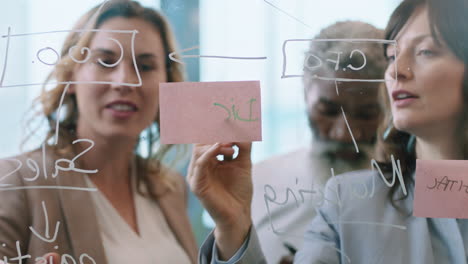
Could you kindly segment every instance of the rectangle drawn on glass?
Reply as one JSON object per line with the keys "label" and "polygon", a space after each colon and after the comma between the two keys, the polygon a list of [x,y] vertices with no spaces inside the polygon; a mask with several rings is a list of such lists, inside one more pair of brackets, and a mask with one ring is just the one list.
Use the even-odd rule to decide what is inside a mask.
{"label": "rectangle drawn on glass", "polygon": [[[7,34],[1,36],[2,40],[6,42],[3,59],[0,88],[7,88],[27,86],[42,86],[46,77],[60,61],[61,57],[61,53],[60,49],[61,41],[54,41],[54,38],[59,39],[58,35],[73,32],[78,32],[82,34],[94,32],[109,32],[123,34],[127,34],[130,38],[132,66],[138,79],[138,83],[125,83],[127,82],[117,83],[103,80],[77,81],[70,80],[64,81],[52,81],[47,84],[74,84],[78,83],[99,84],[113,84],[140,87],[142,82],[137,66],[134,46],[135,37],[138,32],[135,30],[102,30],[98,29],[68,30],[63,30],[17,34],[10,34],[10,27]],[[19,80],[10,80],[8,72],[8,65],[18,63],[14,60],[19,58],[26,60],[26,63],[33,64],[35,68],[33,71],[39,76],[32,76],[33,80],[25,82],[23,78]],[[93,51],[88,47],[71,46],[66,52],[76,64],[80,64],[87,63],[93,56]],[[107,64],[102,60],[98,58],[96,63],[100,63],[104,67],[110,68],[115,67],[120,63],[124,56],[124,49],[121,43],[116,39],[109,37],[108,39],[116,44],[120,49],[120,58],[114,64]],[[85,58],[75,58],[73,54],[76,48]],[[24,52],[25,41],[27,42],[28,51]],[[37,40],[37,36],[42,37]]]}
{"label": "rectangle drawn on glass", "polygon": [[[385,82],[384,76],[381,78],[363,78],[363,74],[359,74],[359,71],[366,69],[367,54],[359,48],[359,44],[368,45],[372,44],[379,45],[397,45],[396,41],[392,40],[370,39],[288,39],[283,42],[282,51],[283,58],[282,73],[281,78],[302,78],[306,69],[312,76],[312,78],[324,80],[346,82]],[[303,62],[302,72],[299,73],[300,70],[294,68],[296,63],[287,64],[292,60],[292,52],[288,52],[287,45],[291,46],[293,43],[300,44],[305,42],[322,44],[325,42],[346,42],[350,48],[354,44],[353,50],[339,50],[329,51],[326,56],[315,54],[309,51],[305,55],[301,54]],[[348,60],[359,61],[359,63],[347,63],[347,65],[341,65],[344,61],[342,54],[346,51],[349,56]],[[327,74],[326,71],[330,72],[331,68],[335,74]],[[356,78],[352,77],[353,73],[356,73]],[[297,51],[302,49],[294,49]],[[337,74],[342,76],[336,76]]]}

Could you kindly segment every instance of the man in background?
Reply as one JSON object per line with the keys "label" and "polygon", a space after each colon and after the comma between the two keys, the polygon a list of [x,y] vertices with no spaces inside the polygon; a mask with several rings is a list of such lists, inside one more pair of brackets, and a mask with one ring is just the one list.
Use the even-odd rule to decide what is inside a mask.
{"label": "man in background", "polygon": [[[304,62],[304,71],[303,84],[308,117],[313,139],[310,147],[275,157],[254,165],[253,172],[254,194],[252,206],[252,217],[268,263],[291,263],[295,248],[300,248],[306,227],[315,215],[315,207],[323,202],[323,189],[326,182],[332,175],[354,170],[369,168],[376,136],[377,125],[383,116],[378,99],[381,83],[375,82],[344,81],[343,79],[363,80],[376,79],[383,79],[386,64],[382,43],[368,42],[323,41],[311,41]],[[322,30],[314,39],[383,39],[383,31],[363,22],[348,21],[336,23]]]}

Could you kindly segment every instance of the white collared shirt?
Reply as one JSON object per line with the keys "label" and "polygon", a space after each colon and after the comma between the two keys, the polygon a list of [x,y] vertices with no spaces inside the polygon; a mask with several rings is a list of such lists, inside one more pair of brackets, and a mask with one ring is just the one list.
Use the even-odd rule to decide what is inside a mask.
{"label": "white collared shirt", "polygon": [[[107,259],[107,263],[117,264],[122,263],[138,263],[142,264],[167,263],[190,263],[190,259],[182,247],[177,241],[166,220],[158,204],[149,198],[143,196],[133,187],[133,193],[135,205],[137,225],[140,234],[135,233],[133,229],[131,228],[107,199],[100,191],[91,193],[94,203],[105,254]],[[87,185],[95,187],[90,179],[86,176]]]}

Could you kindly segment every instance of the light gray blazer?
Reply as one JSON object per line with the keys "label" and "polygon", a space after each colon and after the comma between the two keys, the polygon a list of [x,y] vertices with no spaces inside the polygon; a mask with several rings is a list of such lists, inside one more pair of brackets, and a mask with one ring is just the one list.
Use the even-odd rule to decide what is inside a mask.
{"label": "light gray blazer", "polygon": [[303,235],[315,214],[315,209],[323,199],[323,190],[327,181],[331,176],[330,168],[315,154],[309,149],[305,148],[273,157],[254,165],[252,173],[253,186],[254,190],[251,210],[253,223],[260,241],[262,249],[268,263],[278,263],[282,256],[290,255],[283,243],[286,242],[296,248],[301,248],[303,240]]}
{"label": "light gray blazer", "polygon": [[[303,246],[295,256],[295,263],[351,263],[392,264],[397,263],[412,264],[467,263],[468,241],[468,220],[464,220],[437,218],[422,218],[402,213],[394,208],[388,198],[390,188],[386,185],[378,174],[371,171],[359,171],[344,174],[331,179],[326,185],[324,205],[317,209],[317,215],[310,224],[304,236]],[[252,229],[247,249],[237,263],[261,263],[263,256],[259,250],[254,229]],[[412,212],[413,204],[413,189],[408,185],[409,197],[400,204],[405,210]],[[210,253],[206,250],[210,245],[202,245],[201,257]],[[395,195],[401,195],[401,187]]]}
{"label": "light gray blazer", "polygon": [[[22,263],[35,263],[35,259],[49,252],[55,252],[72,256],[79,264],[79,258],[84,254],[91,256],[97,264],[103,264],[108,263],[105,256],[94,206],[90,193],[85,191],[54,189],[58,186],[88,188],[83,174],[71,171],[61,171],[56,178],[51,177],[57,159],[63,158],[52,154],[52,150],[46,148],[45,163],[40,149],[36,151],[9,159],[0,160],[0,261],[6,257],[14,263],[18,248],[17,242],[23,255],[30,255],[30,258],[25,258]],[[165,192],[163,184],[155,184],[155,191],[159,194],[165,193],[158,200],[158,204],[163,212],[169,226],[182,247],[186,251],[192,262],[196,262],[197,247],[186,211],[186,194],[185,182],[180,175],[173,173],[176,181],[176,187],[174,191]],[[40,176],[34,181],[27,180],[35,177],[37,168]],[[45,217],[42,202],[46,205],[47,212],[47,220]],[[40,167],[36,168],[34,163],[27,159],[35,160]],[[47,170],[48,178],[44,178],[44,170]],[[49,235],[45,232],[48,223]],[[85,258],[83,263],[92,263]],[[66,167],[66,163],[62,161],[61,166]],[[19,169],[19,161],[23,165]],[[36,231],[37,235],[33,233],[32,229]],[[56,228],[58,231],[54,238]],[[48,239],[53,242],[44,241]]]}

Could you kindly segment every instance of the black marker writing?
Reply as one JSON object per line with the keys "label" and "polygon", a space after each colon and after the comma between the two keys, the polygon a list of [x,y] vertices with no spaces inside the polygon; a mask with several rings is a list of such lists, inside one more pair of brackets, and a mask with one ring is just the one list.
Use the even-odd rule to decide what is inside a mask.
{"label": "black marker writing", "polygon": [[468,193],[468,185],[464,185],[462,180],[452,180],[447,176],[445,176],[440,179],[436,178],[434,180],[434,185],[432,186],[427,186],[426,185],[427,189],[434,190],[448,191],[451,192],[456,191],[460,192],[464,189],[465,192]]}

